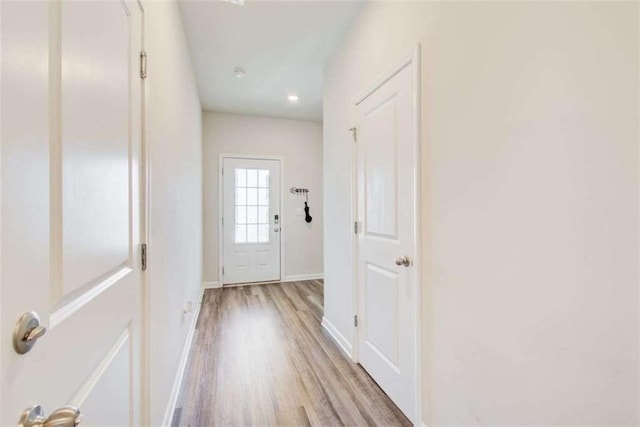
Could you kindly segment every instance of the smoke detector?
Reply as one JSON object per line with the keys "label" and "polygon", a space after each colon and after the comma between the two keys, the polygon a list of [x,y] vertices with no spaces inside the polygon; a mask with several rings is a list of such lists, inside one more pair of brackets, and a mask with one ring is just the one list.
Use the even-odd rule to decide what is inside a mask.
{"label": "smoke detector", "polygon": [[234,74],[236,78],[241,79],[245,77],[245,70],[241,67],[235,67],[234,70]]}

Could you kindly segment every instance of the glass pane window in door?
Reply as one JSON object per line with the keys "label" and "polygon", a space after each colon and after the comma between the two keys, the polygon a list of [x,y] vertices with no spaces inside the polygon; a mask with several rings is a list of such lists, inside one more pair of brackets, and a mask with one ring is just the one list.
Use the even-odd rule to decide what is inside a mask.
{"label": "glass pane window in door", "polygon": [[257,206],[258,204],[258,197],[257,193],[258,189],[256,188],[247,188],[247,206]]}
{"label": "glass pane window in door", "polygon": [[269,186],[269,170],[258,170],[258,187],[263,188],[268,188]]}
{"label": "glass pane window in door", "polygon": [[235,243],[244,243],[246,242],[247,232],[247,226],[245,225],[236,225],[235,228]]}
{"label": "glass pane window in door", "polygon": [[246,206],[247,202],[247,191],[246,187],[236,187],[235,192],[235,205],[238,206]]}
{"label": "glass pane window in door", "polygon": [[263,206],[269,206],[269,188],[259,188],[258,191],[258,205]]}
{"label": "glass pane window in door", "polygon": [[254,243],[258,242],[257,224],[251,224],[247,225],[247,243]]}
{"label": "glass pane window in door", "polygon": [[247,224],[247,207],[245,206],[237,206],[235,207],[236,211],[236,225],[245,224]]}
{"label": "glass pane window in door", "polygon": [[258,241],[261,243],[265,243],[269,241],[269,225],[267,224],[259,224],[258,227]]}
{"label": "glass pane window in door", "polygon": [[269,207],[267,206],[259,206],[258,209],[258,223],[261,224],[267,224],[270,222],[268,221],[269,215]]}
{"label": "glass pane window in door", "polygon": [[239,169],[235,169],[235,180],[236,178],[235,186],[238,187],[246,187],[246,169],[241,169],[237,168]]}
{"label": "glass pane window in door", "polygon": [[257,224],[258,222],[258,206],[246,206],[247,214],[246,218],[247,224]]}
{"label": "glass pane window in door", "polygon": [[269,233],[270,228],[269,223],[269,169],[258,169],[236,168],[234,172],[235,181],[234,185],[235,193],[235,243],[268,243],[270,238]]}
{"label": "glass pane window in door", "polygon": [[248,169],[247,172],[247,187],[258,187],[258,171],[255,169]]}

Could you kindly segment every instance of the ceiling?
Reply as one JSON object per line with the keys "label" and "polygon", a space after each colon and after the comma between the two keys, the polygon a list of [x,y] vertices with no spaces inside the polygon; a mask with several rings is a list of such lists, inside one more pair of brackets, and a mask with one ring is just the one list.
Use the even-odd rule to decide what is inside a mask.
{"label": "ceiling", "polygon": [[[362,3],[358,1],[246,1],[244,7],[217,0],[180,0],[179,5],[197,81],[200,98],[204,110],[318,121],[322,121],[322,93],[323,71],[325,62],[339,42]],[[245,71],[245,77],[239,80],[234,74],[235,67],[242,67]],[[289,103],[288,95],[299,95],[298,103]]]}

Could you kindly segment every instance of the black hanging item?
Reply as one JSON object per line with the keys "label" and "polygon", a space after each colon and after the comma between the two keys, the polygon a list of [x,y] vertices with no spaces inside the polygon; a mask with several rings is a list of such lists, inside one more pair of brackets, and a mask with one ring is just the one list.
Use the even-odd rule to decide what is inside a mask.
{"label": "black hanging item", "polygon": [[313,218],[309,215],[309,209],[310,209],[308,205],[308,192],[306,196],[307,198],[305,202],[305,209],[304,207],[305,213],[305,220],[307,223],[311,223]]}

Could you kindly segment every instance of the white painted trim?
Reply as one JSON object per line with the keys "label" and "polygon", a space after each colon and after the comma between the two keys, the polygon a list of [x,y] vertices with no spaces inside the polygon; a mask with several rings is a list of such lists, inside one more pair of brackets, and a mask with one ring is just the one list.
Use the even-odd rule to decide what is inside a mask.
{"label": "white painted trim", "polygon": [[[421,81],[421,46],[418,42],[412,50],[401,59],[398,64],[388,70],[370,86],[358,96],[354,98],[352,112],[352,123],[356,121],[355,108],[363,101],[383,85],[407,67],[413,64],[413,69],[415,126],[413,138],[415,146],[414,169],[414,246],[415,254],[413,262],[414,281],[416,285],[415,312],[415,380],[415,404],[414,425],[425,425],[422,421],[422,371],[421,367],[422,347],[422,287],[422,234],[421,221],[422,217],[421,170],[422,159],[421,140],[421,98],[422,94]],[[359,312],[360,296],[358,270],[358,236],[353,233],[354,255],[353,259],[354,277],[354,316]],[[354,196],[352,210],[353,221],[359,220],[357,208],[358,187],[357,176],[357,151],[352,158],[353,178],[352,188]],[[359,351],[358,344],[359,340],[358,329],[354,325],[352,329],[354,339],[352,360],[357,363]]]}
{"label": "white painted trim", "polygon": [[211,289],[220,288],[222,287],[222,283],[219,281],[214,281],[212,282],[203,282],[203,288],[206,289]]}
{"label": "white painted trim", "polygon": [[127,266],[116,268],[112,274],[108,274],[104,279],[97,280],[91,289],[65,304],[53,312],[49,318],[49,329],[52,330],[87,304],[91,302],[109,288],[134,271],[133,269]]}
{"label": "white painted trim", "polygon": [[[358,161],[357,130],[356,131],[356,140],[351,145],[351,194],[352,198],[351,203],[351,208],[350,227],[353,227],[355,222],[358,221],[358,171],[357,167]],[[359,311],[358,264],[358,234],[351,232],[350,237],[352,264],[352,309],[351,318],[353,319]],[[357,327],[352,322],[350,330],[352,346],[353,349],[351,358],[354,363],[358,363],[359,348]],[[357,122],[356,105],[356,100],[354,100],[353,108],[351,110],[351,121],[355,127]]]}
{"label": "white painted trim", "polygon": [[193,315],[191,323],[189,327],[189,332],[183,349],[178,368],[168,403],[163,418],[162,427],[170,427],[177,402],[183,379],[195,331],[195,327],[198,319],[204,292],[204,287],[202,287],[200,291],[198,301],[196,305],[196,309]]}
{"label": "white painted trim", "polygon": [[398,74],[416,60],[416,52],[419,52],[420,48],[420,43],[416,47],[412,48],[410,52],[406,54],[400,62],[385,72],[371,85],[363,92],[355,98],[354,104],[357,105],[364,101],[369,96]]}
{"label": "white painted trim", "polygon": [[319,280],[324,278],[322,272],[317,274],[303,275],[298,275],[288,276],[283,279],[285,280],[279,280],[256,282],[249,282],[229,284],[223,285],[218,282],[204,282],[207,283],[217,284],[215,287],[219,288],[226,287],[224,288],[236,287],[261,285],[272,284],[276,284],[290,282],[309,280]]}
{"label": "white painted trim", "polygon": [[241,283],[227,284],[222,286],[222,287],[227,288],[239,287],[252,286],[258,286],[270,284],[278,284],[283,282],[277,281],[265,281],[263,282],[247,282]]}
{"label": "white painted trim", "polygon": [[323,273],[316,273],[314,274],[308,274],[292,275],[284,276],[281,281],[282,282],[304,281],[307,280],[320,280],[324,277]]}
{"label": "white painted trim", "polygon": [[224,249],[223,245],[224,239],[224,229],[222,221],[224,210],[223,202],[224,200],[224,179],[222,173],[223,166],[225,158],[264,160],[276,160],[280,162],[280,204],[279,208],[280,222],[280,276],[279,281],[283,278],[285,262],[284,243],[286,230],[283,226],[283,211],[285,190],[284,186],[285,178],[285,160],[283,156],[269,155],[253,155],[225,153],[218,153],[218,168],[218,229],[218,264],[219,268],[218,277],[219,282],[224,286],[224,279],[222,271],[224,260]]}
{"label": "white painted trim", "polygon": [[[151,415],[151,365],[150,361],[151,343],[151,295],[149,271],[151,266],[149,265],[147,270],[141,272],[142,299],[141,304],[141,335],[140,358],[141,370],[140,374],[141,414],[140,419],[142,425],[150,425]],[[150,150],[148,138],[147,112],[147,79],[140,79],[141,89],[141,116],[140,177],[140,243],[146,243],[148,248],[151,246],[149,228],[152,214],[151,209],[151,182],[150,177],[151,171]],[[143,1],[137,0],[141,13],[141,49],[146,51],[146,13]]]}
{"label": "white painted trim", "polygon": [[416,202],[414,208],[415,233],[414,248],[415,252],[414,269],[414,277],[416,285],[415,314],[416,329],[415,333],[416,353],[415,366],[416,378],[416,407],[415,424],[427,427],[422,417],[423,413],[422,362],[422,322],[427,317],[423,315],[423,287],[422,236],[422,160],[422,128],[421,124],[422,112],[422,87],[421,83],[422,69],[422,55],[420,42],[413,50],[413,60],[415,64],[414,79],[415,126],[414,135],[416,150],[414,160],[414,197]]}
{"label": "white painted trim", "polygon": [[122,349],[128,343],[131,350],[131,323],[129,323],[121,335],[103,358],[95,369],[75,393],[73,397],[70,400],[70,404],[76,407],[81,408],[89,395],[93,390]]}
{"label": "white painted trim", "polygon": [[348,340],[342,335],[339,331],[327,318],[323,316],[321,324],[322,326],[329,334],[334,341],[347,357],[352,358],[352,347]]}

